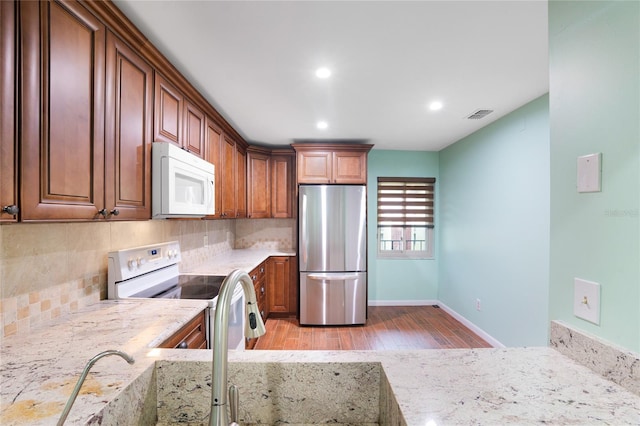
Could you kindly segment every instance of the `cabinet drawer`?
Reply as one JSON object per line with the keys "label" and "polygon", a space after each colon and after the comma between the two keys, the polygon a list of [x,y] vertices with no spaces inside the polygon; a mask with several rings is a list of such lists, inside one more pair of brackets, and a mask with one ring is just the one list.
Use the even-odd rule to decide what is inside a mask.
{"label": "cabinet drawer", "polygon": [[207,345],[206,338],[206,331],[205,314],[202,312],[173,335],[158,347],[163,348],[200,349],[206,349]]}

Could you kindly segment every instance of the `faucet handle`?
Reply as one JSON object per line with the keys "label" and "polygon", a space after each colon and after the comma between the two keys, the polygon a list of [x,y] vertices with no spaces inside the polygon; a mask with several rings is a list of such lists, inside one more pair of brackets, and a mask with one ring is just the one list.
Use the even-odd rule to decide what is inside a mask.
{"label": "faucet handle", "polygon": [[231,385],[229,388],[229,394],[230,416],[230,424],[233,425],[237,424],[238,418],[239,394],[237,386]]}

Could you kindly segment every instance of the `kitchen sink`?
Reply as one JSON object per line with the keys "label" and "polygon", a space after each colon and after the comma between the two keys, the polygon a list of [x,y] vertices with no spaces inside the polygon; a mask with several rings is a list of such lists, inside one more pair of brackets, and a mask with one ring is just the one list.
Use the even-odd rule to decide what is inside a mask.
{"label": "kitchen sink", "polygon": [[[284,424],[297,426],[324,424],[357,426],[369,426],[383,424],[402,424],[400,411],[380,364],[375,362],[328,363],[300,362],[229,362],[228,367],[228,381],[239,388],[239,424],[244,425]],[[139,380],[145,381],[131,385],[132,395],[125,395],[103,412],[102,418],[114,420],[114,425],[119,417],[138,424],[155,424],[159,426],[191,426],[208,425],[211,400],[211,363],[200,361],[177,361],[159,360],[148,374],[144,374]]]}
{"label": "kitchen sink", "polygon": [[[232,363],[228,364],[228,381],[239,388],[240,400],[238,417],[241,424],[296,424],[379,425],[381,392],[381,366],[376,363]],[[156,365],[157,385],[157,415],[159,424],[186,424],[206,421],[210,411],[211,397],[211,364],[204,362],[184,362],[158,361]]]}

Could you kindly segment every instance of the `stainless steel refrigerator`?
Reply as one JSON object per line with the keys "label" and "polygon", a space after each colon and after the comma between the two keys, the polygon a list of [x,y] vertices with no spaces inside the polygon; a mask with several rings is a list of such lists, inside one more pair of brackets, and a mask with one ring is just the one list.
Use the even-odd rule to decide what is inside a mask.
{"label": "stainless steel refrigerator", "polygon": [[362,185],[299,185],[299,217],[300,325],[342,325],[365,324],[367,314],[367,281],[366,264],[367,260],[366,231],[367,226],[366,213],[366,187]]}

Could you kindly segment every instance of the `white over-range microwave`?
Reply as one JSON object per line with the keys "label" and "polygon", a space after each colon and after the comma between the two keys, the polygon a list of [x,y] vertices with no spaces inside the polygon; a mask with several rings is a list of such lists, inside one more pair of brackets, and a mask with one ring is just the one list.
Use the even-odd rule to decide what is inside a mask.
{"label": "white over-range microwave", "polygon": [[152,218],[176,218],[181,217],[194,218],[215,214],[215,184],[214,165],[181,148],[174,144],[166,142],[153,142],[152,147]]}

